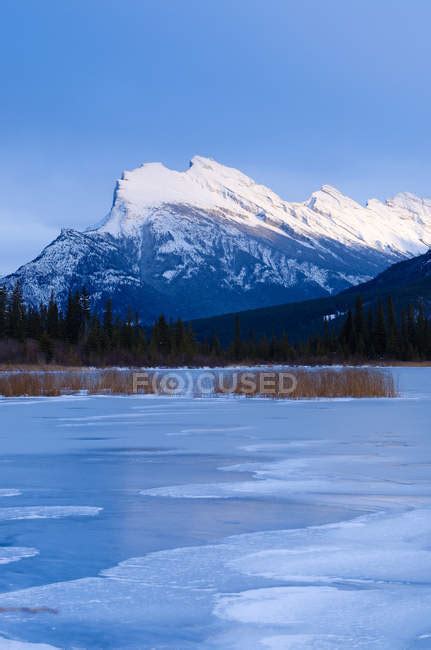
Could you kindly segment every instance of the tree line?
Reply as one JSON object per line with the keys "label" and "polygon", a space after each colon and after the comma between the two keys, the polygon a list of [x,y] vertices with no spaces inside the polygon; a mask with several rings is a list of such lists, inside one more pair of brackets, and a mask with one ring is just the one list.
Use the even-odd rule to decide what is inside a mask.
{"label": "tree line", "polygon": [[308,340],[292,344],[287,334],[256,337],[251,334],[243,336],[240,317],[236,317],[230,343],[222,345],[216,334],[206,340],[198,340],[191,326],[180,319],[168,321],[162,314],[151,327],[143,326],[138,314],[129,309],[124,317],[114,314],[112,301],[108,299],[101,313],[91,308],[90,294],[84,289],[69,293],[65,307],[61,309],[53,295],[48,304],[37,308],[25,305],[20,284],[10,292],[0,287],[0,363],[53,363],[69,365],[141,365],[224,364],[234,362],[276,362],[325,362],[379,360],[426,360],[431,358],[431,327],[423,306],[410,306],[397,315],[392,297],[365,310],[362,298],[357,298],[354,308],[332,320],[325,318],[321,332]]}
{"label": "tree line", "polygon": [[11,293],[0,287],[0,339],[4,344],[0,349],[0,361],[55,362],[70,365],[148,364],[153,365],[171,357],[182,363],[190,362],[199,350],[190,327],[178,320],[174,323],[168,323],[164,316],[160,316],[151,328],[145,328],[140,322],[139,315],[129,309],[124,318],[114,314],[111,299],[106,300],[102,313],[92,310],[90,296],[86,289],[69,292],[65,307],[61,309],[52,294],[48,305],[25,307],[21,287],[17,284]]}
{"label": "tree line", "polygon": [[427,319],[423,303],[418,306],[411,305],[397,313],[391,295],[384,301],[380,300],[365,309],[363,300],[360,296],[356,299],[354,307],[343,313],[325,317],[319,332],[306,340],[291,345],[287,334],[269,337],[264,336],[257,340],[252,334],[245,341],[241,335],[240,317],[236,317],[233,343],[228,349],[228,357],[235,360],[248,359],[258,361],[312,363],[356,362],[386,360],[423,361],[431,359],[431,322]]}
{"label": "tree line", "polygon": [[416,305],[410,304],[397,314],[392,296],[388,296],[384,301],[378,300],[376,304],[365,309],[362,297],[358,296],[354,308],[347,311],[341,328],[331,333],[326,320],[323,335],[309,342],[313,354],[331,354],[342,358],[374,360],[382,359],[395,360],[429,360],[431,356],[431,324],[427,317],[423,303]]}

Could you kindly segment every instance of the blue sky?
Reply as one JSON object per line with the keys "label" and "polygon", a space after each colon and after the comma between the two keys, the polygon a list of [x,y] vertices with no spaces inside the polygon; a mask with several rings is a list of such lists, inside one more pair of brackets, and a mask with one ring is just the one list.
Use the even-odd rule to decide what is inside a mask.
{"label": "blue sky", "polygon": [[405,190],[430,197],[431,147],[430,111],[431,3],[427,0],[234,0],[2,0],[0,30],[0,190],[0,273],[10,271],[39,252],[58,232],[61,226],[84,227],[99,220],[109,209],[115,180],[123,170],[154,159],[182,170],[194,154],[206,155],[238,168],[271,187],[287,199],[300,200],[326,182],[361,201],[372,196],[383,198]]}

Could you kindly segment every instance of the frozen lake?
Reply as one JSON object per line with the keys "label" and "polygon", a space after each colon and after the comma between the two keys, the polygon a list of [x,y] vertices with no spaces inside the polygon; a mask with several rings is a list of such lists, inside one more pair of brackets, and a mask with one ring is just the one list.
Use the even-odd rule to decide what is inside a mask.
{"label": "frozen lake", "polygon": [[431,649],[431,368],[395,368],[401,394],[398,399],[293,401],[236,398],[102,397],[29,398],[0,400],[1,444],[0,471],[0,648],[33,648],[170,650],[206,649],[276,650],[375,649]]}

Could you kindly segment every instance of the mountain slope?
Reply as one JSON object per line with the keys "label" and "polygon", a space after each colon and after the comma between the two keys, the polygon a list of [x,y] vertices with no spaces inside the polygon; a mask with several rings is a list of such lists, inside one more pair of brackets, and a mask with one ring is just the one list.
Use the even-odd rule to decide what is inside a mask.
{"label": "mountain slope", "polygon": [[431,241],[431,202],[404,193],[385,203],[373,199],[364,207],[327,185],[302,203],[290,203],[238,171],[202,157],[195,157],[185,173],[171,170],[158,163],[151,163],[124,173],[116,188],[111,211],[102,224],[83,233],[66,230],[34,260],[1,281],[10,287],[18,280],[22,283],[26,300],[30,303],[46,302],[52,290],[63,302],[69,287],[87,286],[96,305],[111,293],[117,309],[125,310],[130,302],[148,321],[151,314],[159,312],[191,318],[330,295],[373,277],[394,262],[425,252]]}
{"label": "mountain slope", "polygon": [[423,255],[393,265],[370,281],[362,284],[355,288],[344,291],[341,295],[348,295],[351,293],[357,293],[359,289],[364,296],[371,295],[386,294],[392,292],[396,295],[406,295],[410,292],[416,299],[422,298],[427,302],[431,289],[431,249]]}
{"label": "mountain slope", "polygon": [[193,321],[193,329],[201,340],[217,335],[224,344],[232,339],[235,328],[235,319],[239,316],[241,325],[242,335],[246,337],[253,335],[257,337],[274,335],[279,336],[286,331],[293,342],[302,340],[323,330],[324,318],[331,321],[344,320],[347,309],[352,308],[358,295],[363,298],[365,307],[374,306],[379,300],[385,301],[388,296],[392,296],[397,312],[409,305],[423,304],[429,317],[431,317],[431,249],[426,254],[395,264],[372,280],[353,287],[336,295],[320,299],[310,300],[235,313],[221,315],[221,316]]}
{"label": "mountain slope", "polygon": [[[47,304],[53,291],[60,304],[65,304],[69,291],[79,289],[85,286],[90,293],[95,304],[103,304],[107,298],[112,298],[115,303],[133,307],[137,300],[141,310],[150,321],[160,314],[158,307],[166,299],[152,287],[148,286],[128,271],[129,261],[124,251],[112,237],[94,233],[88,234],[66,229],[52,243],[48,245],[36,259],[20,268],[1,282],[10,289],[19,281],[22,286],[24,302],[35,305]],[[170,309],[174,314],[174,306]]]}

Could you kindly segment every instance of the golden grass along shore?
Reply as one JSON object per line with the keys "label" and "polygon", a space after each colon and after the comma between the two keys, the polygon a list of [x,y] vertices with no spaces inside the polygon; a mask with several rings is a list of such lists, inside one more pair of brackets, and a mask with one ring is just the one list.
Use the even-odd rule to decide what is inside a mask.
{"label": "golden grass along shore", "polygon": [[[180,395],[185,393],[177,389],[172,378],[181,377],[181,373],[187,373],[187,394],[197,397],[212,395],[233,395],[251,397],[263,397],[279,399],[304,399],[352,397],[356,398],[377,397],[397,397],[397,391],[392,373],[387,369],[342,367],[338,368],[287,368],[282,372],[278,370],[244,370],[220,369],[207,371],[167,370],[153,370],[137,371],[130,369],[70,369],[63,371],[26,371],[0,372],[0,396],[8,397],[58,396],[83,392],[90,395],[104,394],[117,395],[149,394],[158,395]],[[207,384],[199,381],[204,372]]]}

